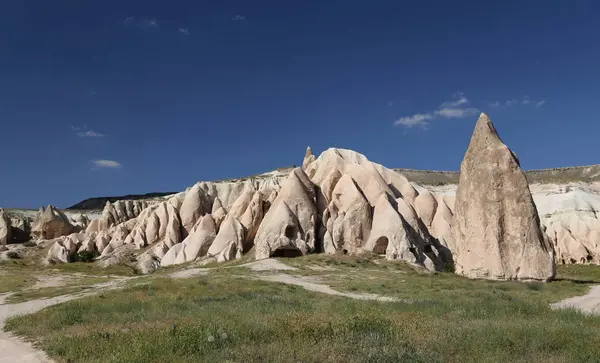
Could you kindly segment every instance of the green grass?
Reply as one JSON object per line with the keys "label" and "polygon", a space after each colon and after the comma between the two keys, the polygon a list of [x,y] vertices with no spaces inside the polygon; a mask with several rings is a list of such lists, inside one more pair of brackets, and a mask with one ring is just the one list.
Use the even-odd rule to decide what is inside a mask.
{"label": "green grass", "polygon": [[4,293],[21,290],[34,285],[38,281],[35,277],[15,271],[0,270],[0,293]]}
{"label": "green grass", "polygon": [[[600,273],[599,266],[568,266],[559,268],[559,280],[548,284],[532,283],[476,281],[445,273],[433,275],[423,273],[401,264],[357,258],[310,256],[297,259],[281,259],[286,263],[297,266],[301,270],[285,272],[297,274],[319,274],[324,282],[341,291],[369,292],[412,299],[412,304],[354,300],[309,292],[300,287],[271,283],[240,277],[243,268],[218,269],[205,276],[176,280],[155,277],[140,285],[51,307],[32,315],[12,318],[7,323],[6,329],[34,340],[58,362],[343,362],[464,362],[593,362],[600,356],[600,317],[585,316],[573,311],[552,311],[547,304],[567,296],[583,294]],[[329,266],[336,270],[316,272],[306,269],[307,265]]]}

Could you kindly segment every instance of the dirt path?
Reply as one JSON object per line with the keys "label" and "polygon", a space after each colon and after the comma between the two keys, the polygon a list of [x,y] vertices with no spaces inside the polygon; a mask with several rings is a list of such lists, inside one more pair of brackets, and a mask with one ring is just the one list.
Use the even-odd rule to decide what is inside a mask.
{"label": "dirt path", "polygon": [[410,301],[391,297],[382,296],[375,294],[369,294],[365,293],[361,294],[357,293],[351,293],[336,291],[329,286],[312,281],[306,277],[295,276],[284,274],[278,274],[274,275],[256,276],[256,278],[267,281],[277,282],[294,285],[301,286],[307,290],[331,295],[338,296],[361,300],[372,300],[384,302],[399,302],[410,303]]}
{"label": "dirt path", "polygon": [[115,289],[121,287],[123,283],[132,278],[120,278],[104,283],[92,285],[91,290],[83,293],[59,296],[57,297],[30,301],[14,304],[4,304],[6,298],[12,294],[0,295],[0,363],[42,363],[53,362],[43,352],[35,349],[30,343],[25,341],[21,338],[4,331],[4,326],[7,319],[13,316],[31,314],[50,306],[92,295],[104,291]]}
{"label": "dirt path", "polygon": [[591,287],[589,292],[585,295],[568,298],[556,303],[551,304],[551,308],[558,309],[573,308],[587,314],[600,314],[600,285]]}

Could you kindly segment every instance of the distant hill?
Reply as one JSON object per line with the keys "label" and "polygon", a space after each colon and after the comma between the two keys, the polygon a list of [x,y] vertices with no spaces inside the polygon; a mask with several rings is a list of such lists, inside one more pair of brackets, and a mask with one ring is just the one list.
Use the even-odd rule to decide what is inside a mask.
{"label": "distant hill", "polygon": [[112,203],[118,200],[132,200],[147,199],[161,197],[176,194],[176,192],[155,192],[157,193],[137,194],[133,194],[122,196],[100,197],[90,198],[82,201],[66,209],[69,210],[84,210],[103,209],[107,201],[109,201]]}
{"label": "distant hill", "polygon": [[[585,182],[600,181],[600,165],[595,165],[567,167],[532,170],[526,170],[525,173],[529,182],[542,184],[553,183],[563,183],[580,181]],[[434,171],[396,168],[394,170],[406,176],[409,181],[425,185],[434,185],[459,184],[460,173],[456,171]]]}

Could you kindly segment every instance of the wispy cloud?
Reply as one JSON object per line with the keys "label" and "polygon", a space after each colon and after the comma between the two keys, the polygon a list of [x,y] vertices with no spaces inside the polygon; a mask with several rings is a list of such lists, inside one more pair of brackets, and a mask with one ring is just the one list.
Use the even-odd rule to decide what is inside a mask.
{"label": "wispy cloud", "polygon": [[478,114],[479,110],[475,108],[442,108],[435,111],[435,115],[447,118],[461,118]]}
{"label": "wispy cloud", "polygon": [[232,17],[233,22],[234,21],[242,21],[246,20],[246,17],[244,15],[240,15],[238,14]]}
{"label": "wispy cloud", "polygon": [[122,164],[116,161],[112,160],[94,160],[93,163],[97,168],[121,168],[122,166]]}
{"label": "wispy cloud", "polygon": [[428,121],[434,118],[434,115],[430,113],[425,113],[421,114],[416,114],[408,116],[401,117],[393,123],[397,126],[399,125],[403,125],[407,127],[411,127],[419,125],[424,126],[429,124]]}
{"label": "wispy cloud", "polygon": [[105,135],[99,132],[93,131],[94,130],[89,130],[87,131],[80,131],[75,134],[80,137],[104,137]]}
{"label": "wispy cloud", "polygon": [[463,92],[458,92],[453,95],[453,97],[457,100],[445,102],[440,105],[440,108],[451,108],[459,106],[466,104],[468,104],[470,101],[465,97]]}
{"label": "wispy cloud", "polygon": [[124,26],[127,27],[134,27],[146,29],[158,28],[160,26],[159,25],[156,19],[152,18],[139,17],[133,16],[129,16],[131,17],[127,17],[124,21]]}
{"label": "wispy cloud", "polygon": [[503,101],[494,101],[488,103],[490,107],[497,108],[505,108],[517,105],[522,105],[526,106],[531,105],[535,105],[536,109],[542,106],[547,102],[544,100],[532,100],[529,96],[525,96],[520,99],[510,99]]}
{"label": "wispy cloud", "polygon": [[192,34],[190,33],[188,28],[179,28],[179,33],[183,34],[188,36]]}
{"label": "wispy cloud", "polygon": [[410,128],[414,126],[420,126],[424,127],[429,125],[429,121],[438,118],[444,118],[453,119],[462,118],[477,114],[480,111],[476,108],[470,107],[461,107],[470,103],[470,102],[461,91],[453,96],[454,100],[443,102],[436,110],[424,113],[419,113],[409,116],[400,117],[393,124],[397,126],[401,125]]}

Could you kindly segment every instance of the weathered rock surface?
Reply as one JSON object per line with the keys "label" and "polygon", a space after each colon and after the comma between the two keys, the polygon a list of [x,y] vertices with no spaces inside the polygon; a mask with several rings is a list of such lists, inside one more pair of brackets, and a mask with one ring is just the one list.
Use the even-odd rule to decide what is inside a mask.
{"label": "weathered rock surface", "polygon": [[32,232],[36,237],[44,239],[53,239],[70,234],[74,229],[67,216],[52,205],[50,205],[46,208],[41,208],[37,215],[32,228]]}
{"label": "weathered rock surface", "polygon": [[316,224],[317,220],[316,196],[315,187],[301,168],[295,168],[289,175],[283,184],[278,194],[259,227],[255,239],[256,259],[268,258],[279,253],[288,253],[302,255],[315,251]]}
{"label": "weathered rock surface", "polygon": [[11,226],[11,220],[3,209],[0,209],[0,248],[1,248],[7,244],[12,241]]}
{"label": "weathered rock surface", "polygon": [[[531,246],[539,242],[550,256],[553,245],[558,263],[600,263],[600,193],[600,184],[572,183],[558,193],[556,184],[546,191],[545,186],[532,186],[543,226],[521,221],[535,206],[527,201],[526,180],[519,178],[518,162],[503,144],[495,144],[492,138],[484,138],[490,144],[482,148],[483,157],[496,157],[493,162],[477,162],[484,169],[465,174],[471,181],[489,178],[486,188],[494,191],[472,206],[464,206],[465,197],[459,195],[455,206],[455,185],[422,186],[409,181],[403,174],[368,160],[365,156],[350,150],[330,148],[316,157],[308,147],[301,168],[279,170],[247,178],[213,182],[199,182],[182,192],[165,197],[109,202],[102,211],[86,211],[91,219],[70,212],[67,217],[55,208],[41,209],[33,224],[33,233],[40,241],[57,238],[49,253],[49,259],[56,262],[70,262],[76,252],[95,254],[101,267],[124,262],[134,263],[141,272],[150,272],[160,266],[196,261],[225,261],[239,257],[254,247],[255,257],[294,256],[320,252],[353,254],[376,253],[389,259],[402,260],[434,270],[444,269],[453,262],[452,251],[457,250],[458,271],[472,277],[486,276],[490,278],[547,279],[526,261],[546,259]],[[471,226],[472,232],[453,233],[453,221],[467,218],[471,221],[476,214],[483,227]],[[476,240],[478,235],[487,238],[476,248],[493,253],[469,259],[474,249],[464,248],[466,241]],[[27,225],[19,223],[11,214],[11,231],[28,229]],[[543,194],[535,194],[535,188],[544,189]],[[527,241],[522,249],[516,248],[523,240]],[[475,207],[486,213],[474,212]],[[85,229],[85,233],[70,234]]]}
{"label": "weathered rock surface", "polygon": [[157,202],[153,200],[145,201],[147,200],[120,200],[113,203],[108,201],[103,209],[102,216],[97,222],[97,226],[94,227],[94,231],[105,230],[124,222],[137,217],[145,208]]}
{"label": "weathered rock surface", "polygon": [[[336,251],[341,251],[345,253],[356,254],[360,252],[365,244],[370,233],[372,221],[372,208],[351,177],[347,174],[339,179],[329,197],[331,200],[327,208],[328,211],[325,223],[327,230],[328,237],[333,245],[332,248]],[[328,245],[327,250],[331,250]]]}
{"label": "weathered rock surface", "polygon": [[539,280],[545,281],[553,278],[555,274],[555,266],[552,247],[545,242],[536,208],[531,195],[526,177],[520,167],[518,159],[502,142],[487,115],[482,114],[478,121],[469,146],[461,166],[461,175],[455,203],[452,230],[456,273],[472,278],[500,279]]}
{"label": "weathered rock surface", "polygon": [[230,260],[241,254],[243,250],[243,244],[246,231],[244,227],[238,219],[232,215],[228,215],[222,223],[218,233],[209,248],[207,254],[210,257],[216,257],[218,262],[221,262]]}

